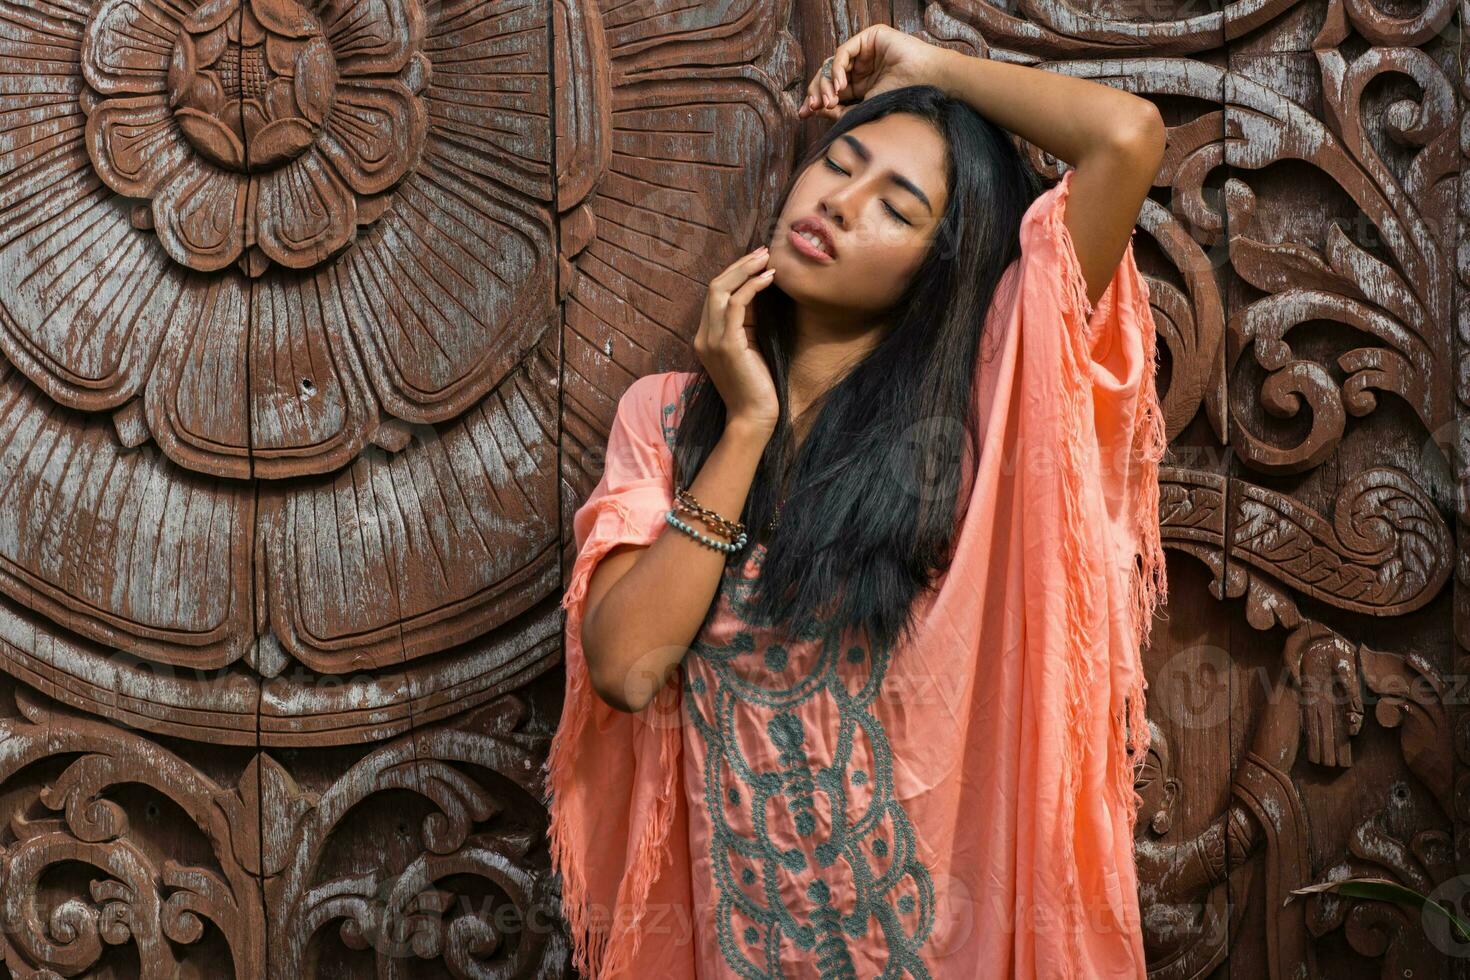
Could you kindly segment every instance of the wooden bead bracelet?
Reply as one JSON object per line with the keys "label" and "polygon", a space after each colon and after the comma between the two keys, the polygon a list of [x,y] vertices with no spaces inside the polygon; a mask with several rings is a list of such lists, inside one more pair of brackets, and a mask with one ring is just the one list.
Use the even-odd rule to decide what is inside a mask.
{"label": "wooden bead bracelet", "polygon": [[684,488],[676,488],[676,509],[689,513],[704,521],[715,530],[729,538],[736,538],[747,532],[744,524],[738,521],[730,521],[700,505],[690,492]]}
{"label": "wooden bead bracelet", "polygon": [[[667,523],[694,538],[708,547],[727,553],[733,553],[743,548],[747,541],[746,529],[742,523],[729,521],[704,507],[684,488],[676,488],[676,506],[666,512],[665,518]],[[680,511],[694,514],[718,532],[734,538],[733,542],[720,541],[706,535],[677,516]]]}

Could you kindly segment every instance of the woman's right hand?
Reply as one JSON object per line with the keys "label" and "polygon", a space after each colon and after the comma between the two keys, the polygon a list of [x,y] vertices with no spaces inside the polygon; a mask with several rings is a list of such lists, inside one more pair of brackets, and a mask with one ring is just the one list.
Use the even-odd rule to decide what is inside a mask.
{"label": "woman's right hand", "polygon": [[753,312],[750,307],[754,295],[773,281],[774,270],[766,268],[770,251],[764,246],[734,262],[711,280],[693,346],[696,354],[709,374],[725,404],[727,425],[737,422],[774,431],[779,414],[779,401],[771,372],[755,341]]}

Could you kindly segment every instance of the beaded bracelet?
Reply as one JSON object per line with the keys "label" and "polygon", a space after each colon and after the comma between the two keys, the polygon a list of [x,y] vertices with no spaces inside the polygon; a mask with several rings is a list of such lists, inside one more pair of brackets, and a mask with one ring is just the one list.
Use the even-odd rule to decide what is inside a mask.
{"label": "beaded bracelet", "polygon": [[671,508],[665,515],[666,522],[683,532],[689,535],[708,547],[727,553],[733,553],[743,548],[747,540],[746,534],[742,532],[734,543],[722,542],[709,537],[677,517],[675,509]]}

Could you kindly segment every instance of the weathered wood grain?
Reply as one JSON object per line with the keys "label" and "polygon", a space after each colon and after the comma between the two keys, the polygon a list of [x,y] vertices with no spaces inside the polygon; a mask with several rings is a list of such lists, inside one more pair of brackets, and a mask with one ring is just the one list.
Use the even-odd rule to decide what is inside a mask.
{"label": "weathered wood grain", "polygon": [[555,398],[557,378],[553,351],[545,344],[490,397],[446,427],[417,426],[401,451],[365,453],[331,482],[262,490],[260,523],[266,544],[270,620],[286,652],[313,669],[329,673],[372,669],[415,659],[481,636],[557,590],[559,530],[552,519],[556,490]]}
{"label": "weathered wood grain", "polygon": [[955,49],[1091,78],[1155,100],[1170,126],[1169,151],[1136,236],[1161,343],[1160,386],[1172,445],[1160,505],[1174,599],[1148,653],[1152,749],[1137,783],[1147,802],[1136,832],[1152,976],[1467,976],[1470,961],[1404,908],[1290,889],[1351,874],[1375,874],[1458,901],[1466,891],[1470,747],[1458,680],[1470,663],[1468,328],[1460,119],[1466,85],[1455,5],[1437,0],[1413,11],[1304,0],[1192,5],[783,0],[681,5],[560,0],[0,0],[0,814],[0,976],[564,976],[567,956],[546,859],[539,768],[557,712],[561,577],[571,558],[570,515],[595,483],[616,399],[636,376],[695,364],[688,346],[708,278],[752,245],[797,151],[822,125],[795,119],[795,100],[814,65],[865,24],[886,20]]}

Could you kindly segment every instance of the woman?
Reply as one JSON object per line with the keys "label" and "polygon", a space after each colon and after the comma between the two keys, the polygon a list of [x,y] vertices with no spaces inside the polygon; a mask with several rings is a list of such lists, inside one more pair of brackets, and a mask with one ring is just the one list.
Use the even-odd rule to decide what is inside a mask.
{"label": "woman", "polygon": [[[1145,972],[1132,856],[1133,762],[1146,747],[1140,648],[1166,584],[1158,534],[1157,464],[1165,442],[1154,384],[1154,326],[1130,242],[1133,224],[1163,156],[1163,124],[1150,103],[1109,87],[1029,68],[968,58],[880,25],[845,42],[812,81],[800,113],[836,119],[789,184],[768,242],[713,279],[693,345],[703,370],[640,377],[620,399],[601,481],[573,519],[579,552],[566,595],[567,703],[548,764],[552,850],[579,968],[590,977],[1144,977]],[[1076,165],[1044,194],[1001,127]]]}

